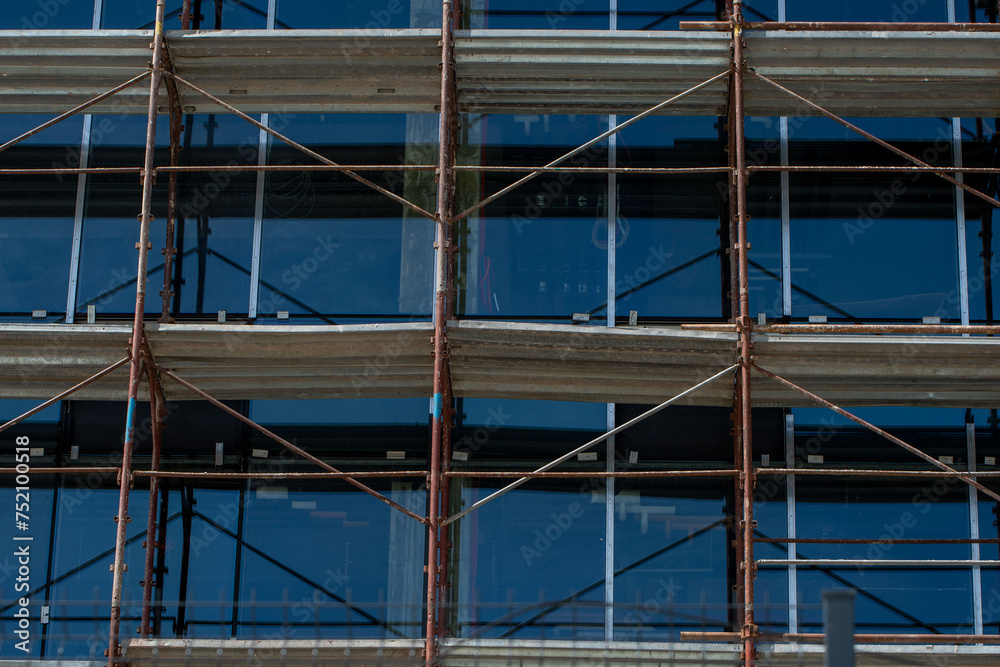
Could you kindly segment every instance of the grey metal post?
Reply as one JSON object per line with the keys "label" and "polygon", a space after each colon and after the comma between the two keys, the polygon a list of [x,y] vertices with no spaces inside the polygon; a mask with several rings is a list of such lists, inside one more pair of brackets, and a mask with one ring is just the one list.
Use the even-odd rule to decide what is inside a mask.
{"label": "grey metal post", "polygon": [[855,591],[849,589],[825,590],[822,597],[825,654],[824,667],[854,667]]}

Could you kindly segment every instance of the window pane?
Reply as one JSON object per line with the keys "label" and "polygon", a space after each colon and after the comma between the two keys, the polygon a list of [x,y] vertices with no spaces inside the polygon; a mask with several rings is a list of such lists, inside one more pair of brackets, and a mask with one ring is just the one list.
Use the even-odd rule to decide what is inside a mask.
{"label": "window pane", "polygon": [[[434,222],[342,174],[312,171],[281,171],[268,174],[265,192],[259,317],[272,320],[278,311],[287,311],[297,320],[337,323],[424,319],[431,314],[433,292]],[[437,124],[436,116],[400,115],[310,115],[287,119],[283,133],[341,164],[434,164],[436,154]],[[369,179],[427,210],[434,211],[435,191],[432,172],[408,171],[367,173]],[[268,164],[314,164],[313,160],[283,144],[270,145]]]}
{"label": "window pane", "polygon": [[[29,319],[35,310],[46,310],[48,322],[58,319],[65,313],[78,177],[73,174],[50,176],[3,176],[0,181],[4,196],[0,202],[0,318],[17,321]],[[75,168],[79,166],[82,118],[70,118],[4,151],[0,156],[0,168]],[[50,120],[52,116],[19,114],[0,117],[0,131],[5,142]]]}
{"label": "window pane", "polygon": [[[787,0],[787,16],[789,21],[871,21],[894,22],[947,22],[947,9],[946,0],[834,0],[830,2],[817,3],[810,0]],[[965,4],[959,1],[956,5]]]}
{"label": "window pane", "polygon": [[[459,271],[458,313],[479,318],[551,320],[569,323],[574,312],[590,313],[592,323],[602,316],[607,294],[607,176],[566,172],[542,175],[465,219],[458,227]],[[600,135],[608,126],[607,116],[469,116],[463,124],[469,128],[461,153],[464,164],[541,166]],[[506,187],[524,174],[487,171],[459,180],[458,197],[462,207],[470,206]],[[607,167],[607,142],[600,142],[566,162],[567,167]]]}
{"label": "window pane", "polygon": [[278,0],[276,27],[289,29],[340,28],[364,29],[431,28],[440,26],[441,14],[440,3],[433,0],[347,0],[342,2],[317,4],[306,0]]}
{"label": "window pane", "polygon": [[0,30],[46,30],[89,29],[93,26],[94,0],[55,0],[48,2],[37,0],[11,0],[5,4],[5,10],[0,18]]}

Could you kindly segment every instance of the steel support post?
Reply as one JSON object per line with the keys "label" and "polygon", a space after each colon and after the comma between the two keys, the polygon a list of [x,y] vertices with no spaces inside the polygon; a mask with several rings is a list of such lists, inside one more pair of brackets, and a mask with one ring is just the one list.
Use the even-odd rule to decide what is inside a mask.
{"label": "steel support post", "polygon": [[[169,178],[165,243],[162,252],[164,259],[163,272],[162,307],[159,323],[174,323],[170,313],[171,304],[174,293],[172,289],[172,279],[175,251],[175,232],[179,175],[179,171],[169,171]],[[177,84],[173,79],[167,79],[165,83],[168,94],[170,123],[170,167],[179,167],[180,145],[182,127],[182,112]],[[168,60],[167,65],[172,71],[172,65]]]}
{"label": "steel support post", "polygon": [[[737,122],[735,104],[735,79],[731,77],[729,81],[729,102],[727,110],[727,152],[729,164],[728,219],[729,251],[726,259],[729,269],[729,288],[728,292],[730,321],[736,323],[739,312],[739,266],[732,250],[739,243],[738,232],[737,190],[735,174],[736,144],[735,129]],[[728,533],[732,536],[731,552],[735,556],[731,575],[733,582],[728,598],[731,602],[730,619],[734,628],[742,624],[742,612],[735,607],[744,600],[744,583],[742,575],[743,551],[743,536],[737,516],[742,514],[744,481],[738,474],[734,481],[733,514]],[[742,469],[742,417],[741,398],[738,379],[733,400],[733,410],[731,414],[734,452],[734,467]],[[728,15],[732,17],[732,1],[728,0],[726,9]]]}
{"label": "steel support post", "polygon": [[738,429],[741,436],[742,472],[742,516],[741,520],[743,555],[743,624],[741,633],[745,666],[752,667],[756,664],[755,646],[757,631],[754,614],[754,583],[755,575],[753,541],[753,494],[755,485],[753,463],[751,417],[750,369],[751,353],[751,319],[749,311],[747,225],[749,217],[747,211],[747,177],[744,128],[744,56],[742,0],[734,0],[732,17],[733,105],[735,116],[733,135],[735,139],[735,174],[737,197],[737,246],[739,285],[739,315],[737,321],[739,332],[739,371],[740,413]]}
{"label": "steel support post", "polygon": [[125,568],[124,557],[128,518],[129,490],[132,482],[131,463],[134,440],[134,419],[141,372],[141,355],[144,335],[143,330],[147,268],[154,174],[154,156],[158,93],[161,81],[164,46],[163,24],[165,0],[157,0],[154,31],[152,69],[148,110],[144,168],[142,176],[142,203],[140,217],[136,298],[131,345],[131,362],[124,447],[123,446],[119,504],[117,516],[117,536],[113,569],[112,604],[109,635],[108,666],[112,667],[118,662],[123,578]]}
{"label": "steel support post", "polygon": [[[150,476],[149,485],[149,502],[146,539],[144,546],[146,550],[143,585],[142,613],[140,633],[143,638],[148,638],[151,633],[150,623],[153,588],[163,583],[154,581],[154,561],[155,549],[163,550],[164,546],[157,538],[156,532],[157,528],[156,516],[159,487],[159,477]],[[162,432],[165,413],[164,398],[157,374],[152,364],[146,364],[146,372],[150,397],[152,442],[151,471],[158,471],[162,447]],[[145,350],[148,355],[148,346]]]}
{"label": "steel support post", "polygon": [[444,625],[437,620],[444,575],[441,547],[442,542],[440,517],[447,498],[443,497],[441,476],[442,450],[451,448],[443,443],[450,436],[451,406],[450,375],[448,371],[446,325],[449,316],[452,287],[452,250],[451,235],[454,194],[454,171],[455,139],[457,119],[453,42],[454,9],[452,0],[443,0],[442,5],[440,118],[437,184],[435,302],[433,406],[428,492],[429,504],[425,645],[425,659],[427,667],[437,665],[438,636]]}

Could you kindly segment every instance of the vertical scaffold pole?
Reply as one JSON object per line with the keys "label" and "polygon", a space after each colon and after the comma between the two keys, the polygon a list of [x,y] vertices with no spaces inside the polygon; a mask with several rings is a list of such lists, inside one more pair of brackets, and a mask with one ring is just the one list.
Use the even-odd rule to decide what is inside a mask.
{"label": "vertical scaffold pole", "polygon": [[[146,540],[144,544],[146,550],[143,585],[142,619],[140,629],[140,633],[143,638],[149,638],[151,633],[151,615],[153,588],[158,585],[162,586],[162,582],[156,582],[154,578],[154,557],[156,549],[163,549],[164,545],[157,540],[157,528],[156,517],[159,488],[159,478],[152,476],[150,482]],[[155,471],[159,469],[162,446],[162,432],[165,408],[162,391],[155,371],[151,365],[147,365],[146,372],[150,396],[152,444],[151,470]]]}
{"label": "vertical scaffold pole", "polygon": [[[728,195],[729,241],[728,263],[729,267],[729,312],[733,322],[737,322],[739,315],[739,287],[740,278],[738,261],[733,252],[739,243],[736,171],[736,143],[735,129],[737,124],[735,82],[734,77],[729,78],[729,102],[727,112],[727,150],[730,172]],[[734,558],[733,585],[731,598],[733,605],[730,618],[734,629],[743,623],[743,610],[736,607],[744,601],[743,558],[743,539],[741,518],[743,509],[743,480],[737,476],[734,480],[733,521],[730,529],[733,536],[732,551]],[[741,467],[742,457],[742,412],[739,374],[737,374],[731,417],[733,428],[734,466]],[[733,17],[733,0],[726,0],[726,18]]]}
{"label": "vertical scaffold pole", "polygon": [[452,258],[451,225],[449,221],[453,214],[454,190],[454,175],[453,171],[456,119],[453,41],[453,0],[442,0],[441,62],[441,91],[438,170],[437,179],[437,213],[435,293],[433,408],[430,461],[427,578],[425,657],[427,667],[437,665],[438,635],[443,629],[443,623],[438,623],[444,574],[440,546],[441,542],[440,523],[442,504],[447,502],[447,498],[442,498],[441,477],[442,453],[446,448],[445,438],[450,436],[451,406],[450,375],[448,371],[446,325],[449,316],[452,287],[451,263]]}
{"label": "vertical scaffold pole", "polygon": [[152,71],[148,112],[144,167],[142,174],[142,198],[139,241],[137,245],[138,259],[136,301],[131,342],[131,363],[125,433],[121,469],[119,509],[116,517],[117,527],[117,536],[113,568],[112,605],[109,634],[108,667],[115,665],[121,653],[119,641],[126,533],[127,533],[129,491],[132,480],[131,463],[134,440],[134,422],[139,385],[141,377],[141,352],[144,340],[143,324],[152,202],[154,154],[158,95],[161,79],[164,44],[163,27],[165,0],[157,0],[153,46]]}
{"label": "vertical scaffold pole", "polygon": [[749,310],[747,225],[749,218],[747,211],[747,172],[744,127],[745,118],[744,99],[744,57],[742,0],[734,0],[732,16],[733,100],[735,123],[733,129],[735,140],[735,173],[737,197],[737,246],[739,285],[739,316],[737,322],[739,333],[739,354],[741,365],[739,373],[740,408],[738,430],[741,436],[742,470],[742,517],[741,521],[743,556],[743,624],[741,633],[745,667],[753,667],[756,662],[755,646],[757,631],[754,612],[754,583],[755,575],[753,533],[753,495],[755,487],[752,444],[750,375],[752,323]]}

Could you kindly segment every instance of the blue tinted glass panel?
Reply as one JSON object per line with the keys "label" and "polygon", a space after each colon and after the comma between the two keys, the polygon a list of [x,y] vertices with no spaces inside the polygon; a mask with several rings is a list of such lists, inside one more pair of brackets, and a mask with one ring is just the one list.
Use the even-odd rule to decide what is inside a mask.
{"label": "blue tinted glass panel", "polygon": [[[237,314],[248,312],[250,266],[256,176],[252,171],[222,171],[182,173],[178,178],[172,313],[201,315],[215,319],[218,310]],[[141,208],[141,188],[137,174],[100,175],[89,178],[76,309],[84,312],[87,305],[96,305],[98,315],[127,313],[134,308],[137,255],[134,247],[140,231],[136,216]],[[233,115],[185,116],[180,163],[242,167],[257,164],[257,130]],[[94,116],[91,166],[141,166],[145,139],[145,118],[126,116]],[[149,254],[146,313],[156,313],[162,310],[163,254],[156,251],[165,245],[168,176],[162,174],[153,190],[153,217],[149,236],[154,250]],[[157,147],[168,146],[170,138],[166,118],[161,116],[157,126]],[[156,164],[169,164],[168,152],[158,147]]]}
{"label": "blue tinted glass panel", "polygon": [[[948,297],[958,289],[958,277],[954,187],[934,175],[902,174],[819,173],[798,173],[790,176],[792,277],[792,317],[819,315],[857,321],[871,319],[917,319],[928,315],[952,320],[960,316],[956,302]],[[789,119],[791,165],[906,165],[905,161],[873,143],[853,138],[847,129],[824,119],[809,120]],[[856,122],[865,129],[930,164],[951,165],[951,123],[940,119],[861,119]]]}
{"label": "blue tinted glass panel", "polygon": [[[547,319],[569,322],[573,312],[590,313],[592,323],[605,306],[607,279],[607,177],[602,175],[565,172],[539,176],[462,221],[458,228],[460,284],[456,308],[462,314],[480,317]],[[581,116],[511,116],[494,115],[467,117],[468,132],[461,152],[465,164],[540,166],[565,154],[608,129],[607,117]],[[487,172],[459,181],[458,199],[464,209],[516,181],[522,174]],[[566,167],[607,167],[607,142],[601,142],[565,162]]]}
{"label": "blue tinted glass panel", "polygon": [[[697,0],[693,2],[689,0],[618,0],[617,24],[618,30],[678,30],[680,21],[706,21],[725,20],[724,10],[716,0]],[[752,0],[743,3],[744,18],[748,21],[772,21],[777,19],[777,0]]]}
{"label": "blue tinted glass panel", "polygon": [[424,398],[408,399],[352,399],[330,400],[256,400],[251,403],[251,419],[263,424],[344,424],[395,424],[426,425],[429,412],[429,399]]}
{"label": "blue tinted glass panel", "polygon": [[[278,483],[254,487],[247,497],[244,559],[241,580],[240,637],[343,638],[419,637],[422,633],[425,541],[426,531],[422,525],[363,492],[322,492]],[[425,513],[426,493],[410,483],[400,481],[379,489],[391,499],[420,514]],[[316,537],[303,542],[302,533]]]}
{"label": "blue tinted glass panel", "polygon": [[958,22],[993,23],[998,22],[998,8],[996,3],[986,2],[964,2],[961,0],[956,0],[956,19]]}
{"label": "blue tinted glass panel", "polygon": [[[0,205],[0,312],[5,319],[26,320],[36,310],[45,310],[49,321],[60,318],[65,312],[78,176],[69,174],[52,176],[4,176],[0,181],[4,196]],[[82,118],[70,118],[0,153],[0,168],[75,168],[79,166]],[[3,141],[10,140],[50,120],[50,115],[10,115],[0,118],[0,131]]]}
{"label": "blue tinted glass panel", "polygon": [[[799,570],[800,628],[811,632],[820,627],[820,595],[823,588],[848,587],[858,590],[857,623],[866,632],[971,632],[966,622],[971,612],[971,575],[967,567],[925,569],[892,567],[890,560],[968,560],[972,551],[967,544],[897,544],[893,539],[966,539],[970,535],[968,488],[958,479],[936,478],[920,480],[895,479],[890,483],[857,477],[799,478],[796,490],[797,536],[801,538],[868,538],[874,542],[862,544],[796,544],[798,559],[847,559],[861,562],[837,569],[819,565],[812,571]],[[824,464],[833,467],[877,467],[892,463],[926,471],[928,465],[894,444],[827,411],[796,408],[796,467],[816,467],[807,461],[807,455],[822,455]],[[872,408],[855,410],[858,416],[874,423],[934,457],[949,455],[961,470],[966,461],[965,414],[963,410],[900,408]]]}
{"label": "blue tinted glass panel", "polygon": [[[104,619],[111,596],[112,580],[109,570],[114,560],[114,540],[116,525],[111,519],[117,514],[119,497],[118,488],[94,488],[104,484],[114,484],[114,473],[109,476],[94,475],[64,479],[56,517],[53,573],[54,583],[50,593],[51,617],[53,624],[85,618]],[[145,518],[148,513],[148,494],[138,490],[130,496],[129,514],[134,520],[128,524],[125,558],[128,568],[124,575],[122,598],[122,627],[133,625],[141,616],[142,588],[139,584],[143,576],[145,551],[140,544],[147,528]],[[62,648],[66,657],[88,657],[97,638],[70,628],[70,634]],[[106,645],[97,650],[99,656],[107,645],[105,620],[97,637]]]}
{"label": "blue tinted glass panel", "polygon": [[[432,305],[434,228],[433,222],[345,175],[313,171],[269,173],[264,192],[264,222],[259,317],[271,319],[280,311],[326,322],[422,319],[429,316]],[[312,115],[281,119],[282,132],[341,164],[433,164],[436,156],[437,119],[428,115]],[[427,210],[434,211],[435,187],[432,172],[406,171],[368,172],[365,177]],[[313,160],[282,144],[271,144],[268,162],[275,165],[314,164]]]}
{"label": "blue tinted glass panel", "polygon": [[[372,30],[402,28],[432,28],[440,25],[441,8],[439,3],[426,0],[349,0],[332,4],[318,4],[304,0],[278,0],[276,27],[289,29],[346,28]],[[358,41],[358,48],[362,49],[368,45],[365,41]]]}
{"label": "blue tinted glass panel", "polygon": [[93,26],[94,0],[12,0],[5,5],[5,10],[0,20],[0,30],[42,30],[89,29]]}
{"label": "blue tinted glass panel", "polygon": [[[797,220],[792,222],[791,245],[793,273],[792,316],[799,317],[817,315],[854,320],[886,318],[893,319],[918,319],[929,315],[953,320],[959,316],[958,306],[947,298],[957,287],[957,260],[951,251],[956,245],[954,223],[950,220],[886,219],[877,221],[861,234],[854,234],[854,220]],[[885,248],[898,248],[900,254],[886,262]]]}
{"label": "blue tinted glass panel", "polygon": [[[728,177],[724,172],[701,174],[619,174],[617,206],[620,218],[617,232],[616,289],[619,313],[636,310],[641,318],[721,318],[728,277],[722,274],[727,266],[723,261],[728,243],[728,222],[722,230],[723,202],[719,194],[727,189]],[[717,119],[710,117],[650,117],[641,121],[619,133],[617,164],[623,167],[725,167],[726,159]]]}
{"label": "blue tinted glass panel", "polygon": [[[266,29],[267,0],[223,0],[220,13],[214,1],[194,2],[194,8],[201,10],[192,12],[190,29],[210,30],[215,29]],[[155,16],[155,3],[144,0],[102,0],[103,4],[101,27],[105,29],[152,29]],[[179,0],[175,0],[166,4],[165,19],[165,29],[170,30],[182,29],[181,18],[182,4]]]}
{"label": "blue tinted glass panel", "polygon": [[[535,481],[502,496],[459,520],[458,569],[453,576],[458,610],[458,636],[469,637],[528,639],[603,639],[604,545],[604,494],[582,479],[579,484],[553,484]],[[472,482],[459,490],[465,507],[496,490],[497,486]]]}
{"label": "blue tinted glass panel", "polygon": [[[185,543],[184,535],[185,491],[169,491],[167,527],[166,575],[161,575],[163,590],[163,606],[160,636],[173,636],[222,638],[231,636],[234,572],[236,557],[236,534],[238,530],[239,494],[236,490],[195,489],[191,494],[190,539]],[[186,576],[186,587],[182,591],[180,586],[182,574]]]}
{"label": "blue tinted glass panel", "polygon": [[[994,288],[1000,269],[996,251],[997,243],[994,230],[995,207],[969,193],[963,193],[966,221],[966,246],[969,278],[968,283],[970,318],[972,322],[993,322],[1000,309],[997,292]],[[963,119],[961,124],[963,161],[966,167],[997,167],[995,119]],[[967,184],[992,197],[997,197],[997,178],[967,173],[964,178]]]}
{"label": "blue tinted glass panel", "polygon": [[947,22],[947,5],[945,0],[836,0],[832,2],[817,3],[810,0],[787,0],[787,17],[789,21],[872,21],[895,22]]}
{"label": "blue tinted glass panel", "polygon": [[491,0],[485,3],[478,0],[472,0],[468,9],[468,26],[474,28],[499,29],[563,30],[606,30],[610,28],[609,9],[608,0],[543,0],[539,2],[531,2],[527,0]]}
{"label": "blue tinted glass panel", "polygon": [[693,630],[716,631],[725,629],[729,615],[729,601],[726,593],[727,533],[724,523],[724,491],[720,482],[706,482],[693,486],[668,480],[646,483],[620,479],[616,484],[615,507],[615,639],[627,641],[666,641],[679,639],[679,632]]}
{"label": "blue tinted glass panel", "polygon": [[604,404],[568,402],[495,399],[462,399],[462,421],[464,425],[528,428],[568,429],[573,430],[589,429],[602,430],[606,423],[606,408]]}
{"label": "blue tinted glass panel", "polygon": [[[781,538],[787,536],[787,485],[783,476],[759,475],[754,496],[754,518],[758,525],[755,531],[756,538]],[[762,628],[766,627],[775,632],[787,631],[789,620],[788,597],[788,579],[785,571],[763,569],[758,571],[755,586],[755,620]],[[754,558],[783,559],[788,558],[789,544],[757,542],[754,546]],[[772,465],[778,464],[773,458]]]}
{"label": "blue tinted glass panel", "polygon": [[[10,517],[0,532],[0,537],[8,547],[0,560],[0,576],[5,592],[2,605],[4,621],[0,628],[0,635],[3,639],[0,649],[0,657],[10,659],[39,658],[43,626],[39,623],[41,608],[44,603],[52,507],[55,497],[50,476],[42,476],[28,472],[28,485],[19,490],[15,488],[15,475],[5,475],[4,487],[0,488],[0,501],[9,509]],[[14,467],[14,444],[12,439],[9,445],[9,466]],[[25,530],[15,523],[15,518],[24,520]],[[21,517],[14,517],[15,510],[23,513]],[[41,442],[33,442],[30,446],[41,446]],[[21,600],[27,600],[27,606],[21,605]],[[27,618],[23,624],[20,618]]]}

